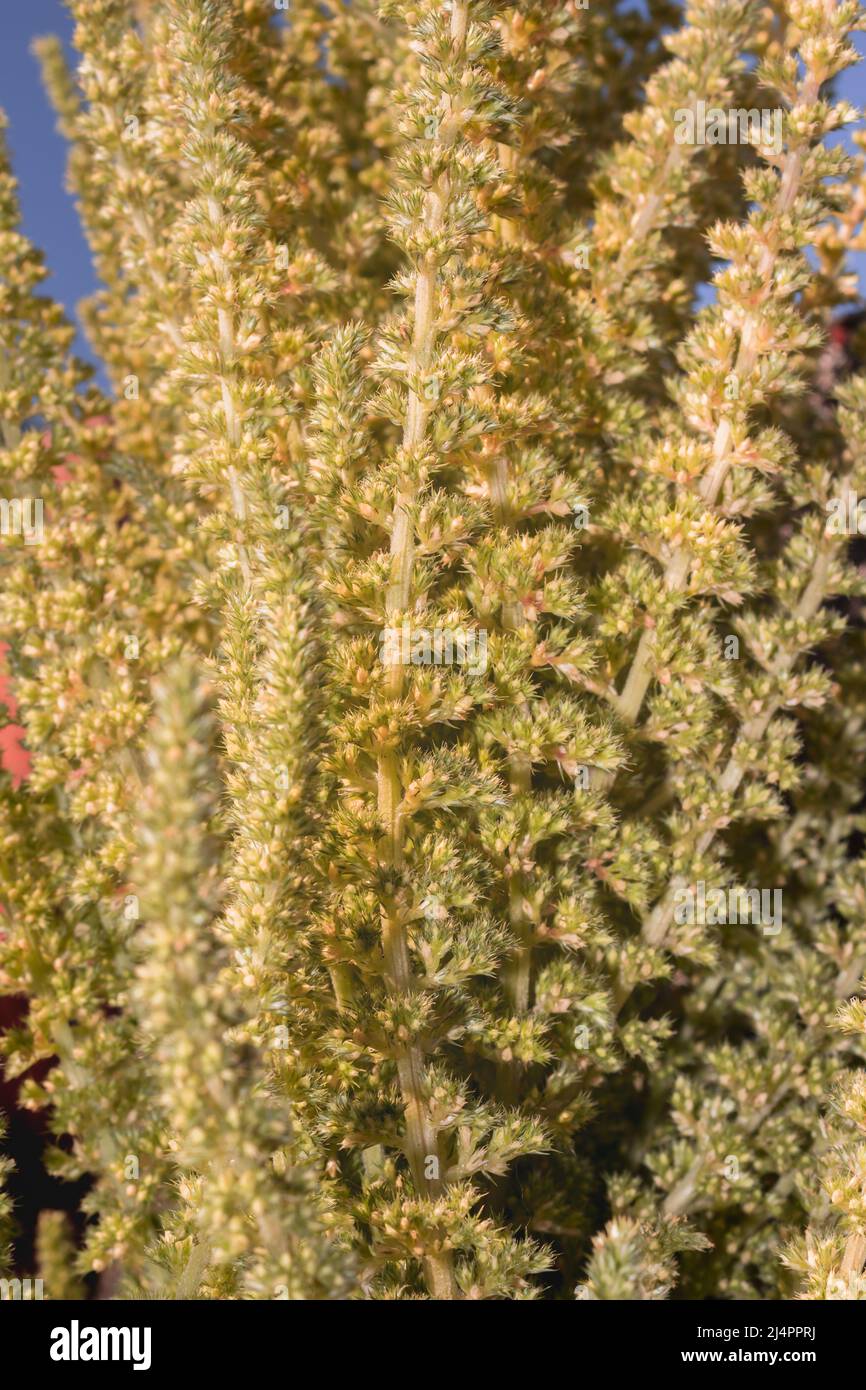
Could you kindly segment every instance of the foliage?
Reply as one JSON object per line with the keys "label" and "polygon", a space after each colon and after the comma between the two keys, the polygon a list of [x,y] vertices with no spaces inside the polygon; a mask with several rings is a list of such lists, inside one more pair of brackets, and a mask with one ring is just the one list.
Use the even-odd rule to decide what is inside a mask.
{"label": "foliage", "polygon": [[[0,469],[5,497],[41,501],[44,535],[3,525],[0,622],[31,763],[27,780],[0,779],[0,990],[29,998],[26,1020],[1,1039],[7,1076],[54,1058],[43,1081],[24,1080],[23,1103],[49,1110],[60,1171],[94,1176],[82,1248],[49,1216],[40,1242],[58,1288],[103,1271],[126,1298],[856,1298],[865,1296],[864,1029],[866,885],[859,771],[866,748],[863,593],[849,521],[866,489],[866,376],[852,375],[854,336],[826,382],[826,354],[856,293],[847,253],[864,245],[866,168],[833,136],[860,116],[832,93],[865,19],[854,0],[702,0],[626,13],[612,0],[385,0],[275,7],[270,0],[72,0],[78,68],[50,38],[36,45],[70,155],[69,176],[102,286],[82,315],[108,389],[72,353],[73,329],[38,288],[46,271],[22,232],[8,157],[0,170]],[[684,116],[726,115],[709,138],[681,139]]]}

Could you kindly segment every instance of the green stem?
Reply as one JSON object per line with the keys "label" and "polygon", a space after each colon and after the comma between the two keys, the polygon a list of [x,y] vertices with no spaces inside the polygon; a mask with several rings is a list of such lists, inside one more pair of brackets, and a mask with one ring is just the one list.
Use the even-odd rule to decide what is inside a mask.
{"label": "green stem", "polygon": [[[405,1150],[417,1192],[434,1199],[442,1189],[441,1178],[427,1175],[428,1166],[441,1173],[438,1135],[431,1123],[424,1096],[424,1056],[419,1046],[410,1043],[397,1047],[397,1066],[406,1123]],[[416,487],[408,481],[399,488],[395,501],[390,550],[390,570],[386,609],[390,621],[402,619],[411,602],[415,551],[414,518]],[[379,757],[377,767],[378,811],[385,835],[384,854],[396,878],[404,866],[404,825],[400,809],[402,788],[397,754],[391,750]],[[429,370],[435,342],[438,263],[431,257],[416,270],[410,377],[422,376]],[[390,994],[397,999],[408,997],[414,989],[404,914],[398,899],[392,899],[381,906],[382,944],[385,976]],[[438,1300],[457,1297],[450,1252],[437,1250],[423,1260],[429,1293]],[[410,387],[403,436],[403,449],[413,451],[424,441],[431,402]],[[442,228],[449,194],[449,178],[445,172],[426,196],[424,215],[428,231],[435,232]],[[451,8],[451,38],[455,60],[464,47],[468,12],[467,0],[458,0]],[[394,663],[388,674],[388,693],[399,699],[404,681],[402,664]]]}

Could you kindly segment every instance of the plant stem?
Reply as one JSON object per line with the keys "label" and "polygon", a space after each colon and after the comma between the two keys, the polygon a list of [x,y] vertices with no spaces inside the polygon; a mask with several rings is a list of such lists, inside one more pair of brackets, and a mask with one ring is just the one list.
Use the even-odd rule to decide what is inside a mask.
{"label": "plant stem", "polygon": [[858,1275],[862,1272],[866,1255],[866,1234],[855,1232],[848,1237],[844,1254],[840,1269],[843,1276],[847,1278],[852,1275]]}
{"label": "plant stem", "polygon": [[[426,1176],[427,1159],[435,1159],[435,1172],[441,1172],[437,1133],[431,1123],[424,1098],[424,1058],[421,1048],[411,1043],[398,1047],[397,1066],[406,1122],[406,1155],[418,1193],[432,1199],[441,1191],[441,1178]],[[411,604],[415,544],[414,531],[415,484],[405,481],[396,495],[390,547],[390,570],[386,609],[390,621],[402,616]],[[410,376],[421,376],[429,370],[435,342],[438,263],[431,255],[415,272],[414,323],[410,357]],[[402,789],[397,753],[389,751],[377,760],[378,809],[385,834],[385,856],[397,879],[404,865],[404,826],[400,808]],[[404,915],[398,895],[382,906],[382,945],[386,981],[392,997],[406,998],[414,989]],[[424,442],[431,403],[410,386],[402,445],[408,453]],[[444,1252],[426,1257],[424,1264],[429,1293],[436,1299],[454,1299],[456,1290],[450,1254]],[[435,232],[442,228],[449,195],[449,177],[445,171],[425,196],[424,218],[428,231]],[[465,0],[451,7],[451,38],[455,59],[464,46],[469,4]],[[396,662],[389,670],[387,683],[390,696],[400,698],[404,683],[403,666]],[[450,138],[444,129],[441,138]]]}
{"label": "plant stem", "polygon": [[[625,723],[635,724],[651,680],[652,631],[647,628],[642,635],[620,696],[615,702],[618,713]],[[714,438],[712,463],[700,486],[700,496],[709,508],[716,505],[732,463],[732,432],[730,419],[724,415],[718,422]],[[740,381],[752,375],[758,360],[759,348],[757,339],[761,305],[746,316],[733,373]],[[799,149],[789,153],[776,200],[775,219],[777,223],[788,214],[798,191],[803,165],[803,157]],[[668,593],[680,593],[686,585],[690,567],[688,547],[684,544],[677,547],[665,570],[664,583]],[[778,253],[766,240],[758,267],[758,274],[768,295]],[[817,98],[820,81],[810,72],[801,86],[800,101],[804,106],[812,105]]]}
{"label": "plant stem", "polygon": [[[810,579],[795,610],[796,617],[805,620],[813,618],[821,606],[826,593],[832,545],[824,544],[819,548]],[[658,902],[642,926],[642,934],[648,945],[657,946],[662,944],[669,929],[674,909],[674,900],[678,891],[686,886],[685,880],[678,876],[670,884],[662,899]],[[743,725],[738,742],[742,746],[757,743],[764,735],[781,704],[780,698],[770,701],[766,708]],[[747,766],[737,754],[735,745],[719,783],[721,792],[732,795],[738,788],[747,770]],[[771,667],[772,673],[781,678],[788,674],[796,661],[796,653],[789,651],[781,654]],[[711,828],[703,832],[696,843],[696,853],[701,856],[710,848],[717,831]],[[848,479],[842,481],[843,495],[848,487]]]}
{"label": "plant stem", "polygon": [[[529,1007],[531,995],[532,947],[526,936],[526,923],[522,905],[522,875],[515,871],[508,878],[508,909],[509,921],[515,941],[515,949],[502,974],[505,993],[515,1013],[525,1013]],[[495,519],[502,525],[507,525],[510,520],[507,501],[508,462],[501,454],[490,465],[488,487]],[[531,789],[531,763],[522,755],[513,752],[508,759],[509,785],[513,796],[527,795]],[[511,1061],[499,1065],[499,1091],[503,1100],[513,1103],[517,1094],[521,1063]],[[523,624],[526,618],[520,601],[509,601],[502,604],[501,621],[505,631],[517,631]]]}

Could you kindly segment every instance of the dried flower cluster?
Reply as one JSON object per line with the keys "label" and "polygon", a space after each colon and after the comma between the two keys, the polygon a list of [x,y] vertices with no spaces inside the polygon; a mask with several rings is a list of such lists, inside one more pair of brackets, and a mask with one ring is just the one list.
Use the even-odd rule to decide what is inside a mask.
{"label": "dried flower cluster", "polygon": [[[861,771],[866,750],[866,628],[856,540],[866,486],[866,375],[857,375],[850,251],[866,247],[866,135],[839,141],[861,114],[833,94],[866,19],[855,0],[701,0],[626,12],[613,0],[291,0],[70,0],[80,61],[73,73],[54,39],[36,45],[70,155],[69,177],[102,286],[82,315],[111,387],[104,392],[71,352],[72,328],[39,288],[46,271],[22,233],[8,154],[0,167],[1,638],[30,762],[27,778],[0,775],[0,992],[27,999],[26,1015],[0,1039],[7,1078],[21,1077],[20,1104],[48,1114],[59,1173],[92,1176],[78,1248],[55,1213],[43,1213],[36,1246],[47,1297],[79,1297],[95,1272],[119,1298],[866,1298],[866,866]],[[0,1195],[0,1263],[14,1235],[14,1213]]]}

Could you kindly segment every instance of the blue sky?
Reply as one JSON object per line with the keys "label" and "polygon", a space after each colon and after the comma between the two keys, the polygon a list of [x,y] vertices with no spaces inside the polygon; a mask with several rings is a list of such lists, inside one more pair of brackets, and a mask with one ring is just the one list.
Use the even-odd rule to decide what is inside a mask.
{"label": "blue sky", "polygon": [[[44,251],[52,276],[45,290],[63,304],[72,317],[77,303],[95,289],[95,279],[72,199],[65,191],[66,146],[55,130],[55,119],[42,88],[38,65],[28,49],[34,36],[56,32],[69,45],[73,26],[62,0],[5,0],[0,31],[0,104],[6,111],[10,126],[8,134],[15,172],[19,180],[25,232]],[[866,62],[844,74],[839,93],[861,107],[866,103]],[[855,257],[864,292],[866,292],[866,252]],[[858,35],[858,48],[866,55],[866,34]],[[82,339],[77,347],[83,356],[90,356]]]}
{"label": "blue sky", "polygon": [[[74,26],[61,0],[5,0],[0,28],[0,103],[9,120],[8,138],[14,170],[19,182],[25,234],[43,251],[52,274],[44,288],[74,316],[77,302],[92,292],[96,285],[89,253],[71,197],[65,191],[66,144],[55,128],[55,118],[42,87],[38,63],[28,50],[34,36],[57,33],[69,44]],[[81,340],[78,350],[90,357]]]}

